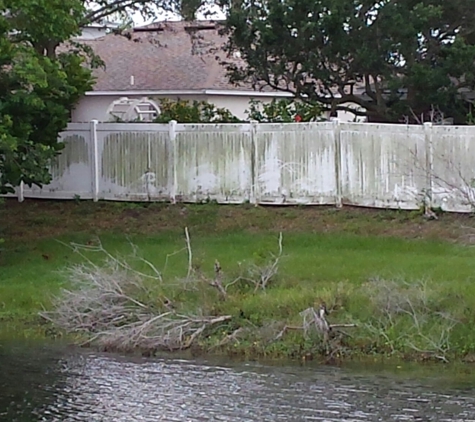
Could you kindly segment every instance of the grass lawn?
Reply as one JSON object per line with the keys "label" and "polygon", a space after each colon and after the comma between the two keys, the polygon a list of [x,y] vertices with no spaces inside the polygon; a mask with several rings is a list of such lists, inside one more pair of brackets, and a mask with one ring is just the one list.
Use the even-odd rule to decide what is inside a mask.
{"label": "grass lawn", "polygon": [[[277,252],[278,232],[283,232],[283,253],[278,276],[265,292],[232,291],[227,301],[213,303],[213,310],[232,315],[238,320],[244,318],[255,326],[265,327],[271,320],[293,325],[300,321],[299,312],[324,300],[331,309],[330,322],[355,322],[358,326],[344,342],[344,348],[369,353],[402,353],[416,352],[437,356],[441,354],[468,357],[475,353],[475,335],[471,329],[475,321],[475,249],[469,245],[471,227],[475,228],[475,220],[468,216],[442,214],[438,221],[427,221],[417,212],[389,211],[380,210],[289,207],[219,206],[214,204],[186,205],[36,201],[29,200],[21,204],[9,199],[0,209],[0,236],[5,239],[0,257],[0,335],[43,336],[46,328],[38,322],[37,311],[50,306],[50,298],[67,282],[61,269],[84,260],[64,244],[72,241],[86,244],[99,237],[108,251],[114,254],[130,253],[130,242],[137,245],[143,257],[162,270],[164,278],[172,280],[187,274],[187,251],[166,257],[184,247],[183,227],[187,226],[191,234],[194,264],[207,274],[212,274],[214,261],[218,259],[226,276],[233,277],[239,272],[239,265],[263,262],[269,251]],[[290,333],[286,341],[263,346],[254,337],[238,344],[251,353],[297,356],[313,348],[299,333]],[[381,310],[394,295],[401,303],[409,301],[421,309],[412,314],[403,305],[400,312],[393,309]],[[379,291],[372,279],[379,279],[389,292]],[[89,254],[97,263],[103,257]],[[414,324],[422,327],[415,335]],[[447,345],[439,339],[447,337]],[[447,324],[453,318],[457,324]]]}

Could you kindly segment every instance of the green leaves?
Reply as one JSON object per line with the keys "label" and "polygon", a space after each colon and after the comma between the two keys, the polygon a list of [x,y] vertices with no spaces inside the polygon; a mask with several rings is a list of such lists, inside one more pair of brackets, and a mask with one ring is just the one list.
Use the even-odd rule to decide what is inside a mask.
{"label": "green leaves", "polygon": [[160,107],[161,113],[156,120],[157,123],[167,123],[174,120],[180,123],[236,123],[240,120],[234,116],[229,110],[215,107],[214,105],[204,101],[195,101],[191,102],[184,100],[172,101],[168,99],[160,99]]}
{"label": "green leaves", "polygon": [[269,103],[263,103],[256,101],[251,102],[249,110],[247,112],[249,119],[263,123],[285,123],[318,121],[322,114],[322,107],[318,104],[312,104],[284,99],[274,99]]}
{"label": "green leaves", "polygon": [[[79,32],[79,24],[84,14],[83,1],[76,0],[3,0],[0,21],[0,193],[8,192],[21,183],[41,185],[50,182],[49,166],[51,161],[62,147],[58,140],[58,133],[64,129],[67,124],[71,110],[79,98],[92,87],[91,70],[85,65],[88,60],[87,54],[82,53],[78,54],[77,49],[69,50],[67,43],[70,37]],[[57,55],[57,49],[60,43],[62,52]]]}
{"label": "green leaves", "polygon": [[453,117],[457,123],[464,123],[468,105],[463,99],[462,89],[474,87],[475,41],[475,9],[470,0],[329,0],[264,0],[257,3],[253,0],[241,0],[237,3],[228,3],[228,18],[223,31],[230,36],[227,52],[240,51],[244,63],[226,62],[232,82],[249,81],[292,93],[305,101],[320,102],[328,111],[347,110],[348,103],[355,103],[364,108],[369,119],[374,121],[395,122],[410,120],[413,115],[428,114],[435,106],[447,117]]}

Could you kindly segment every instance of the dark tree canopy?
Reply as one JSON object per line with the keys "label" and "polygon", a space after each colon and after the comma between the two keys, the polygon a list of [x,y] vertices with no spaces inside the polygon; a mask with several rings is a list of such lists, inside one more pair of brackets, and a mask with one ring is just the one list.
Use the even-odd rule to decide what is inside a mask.
{"label": "dark tree canopy", "polygon": [[457,123],[465,122],[468,109],[462,95],[473,87],[475,78],[475,6],[471,0],[247,0],[240,0],[228,4],[228,17],[225,28],[230,37],[228,52],[240,50],[244,65],[229,65],[230,77],[235,82],[247,80],[264,83],[276,89],[292,92],[300,99],[322,102],[331,111],[345,110],[348,103],[354,103],[364,108],[370,121],[390,122],[411,121],[413,117],[428,113],[435,107],[447,117],[454,117]]}

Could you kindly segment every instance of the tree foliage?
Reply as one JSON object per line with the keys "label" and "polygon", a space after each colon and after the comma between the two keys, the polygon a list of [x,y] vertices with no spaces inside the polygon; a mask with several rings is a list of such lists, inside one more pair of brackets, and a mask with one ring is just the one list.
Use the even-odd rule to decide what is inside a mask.
{"label": "tree foliage", "polygon": [[396,122],[429,113],[434,106],[447,116],[454,117],[456,122],[462,122],[467,114],[466,104],[463,100],[463,89],[473,89],[475,78],[475,9],[472,0],[235,0],[227,3],[228,15],[224,31],[231,37],[227,49],[230,53],[239,50],[244,64],[227,64],[232,81],[239,82],[244,80],[263,83],[276,89],[290,92],[305,101],[318,101],[331,110],[347,110],[347,103],[354,103],[367,110],[356,114],[367,115],[370,121]]}
{"label": "tree foliage", "polygon": [[298,102],[288,99],[273,100],[269,103],[264,103],[260,101],[251,101],[248,111],[246,109],[247,119],[242,120],[235,116],[228,109],[216,107],[215,105],[206,101],[195,101],[160,99],[160,106],[161,112],[155,123],[167,123],[174,120],[180,123],[214,123],[218,124],[227,123],[240,123],[246,121],[255,121],[263,123],[286,123],[298,121],[306,122],[317,121],[321,115],[321,109],[320,105]]}
{"label": "tree foliage", "polygon": [[167,123],[174,120],[180,123],[237,123],[241,121],[228,110],[224,108],[219,108],[212,104],[206,101],[195,101],[179,100],[175,101],[167,99],[160,99],[160,109],[161,113],[155,121],[157,123]]}
{"label": "tree foliage", "polygon": [[294,101],[290,99],[274,99],[269,103],[264,103],[257,101],[251,101],[249,109],[247,112],[249,119],[263,123],[280,123],[303,122],[314,122],[321,119],[322,112],[322,108],[320,104],[313,104],[306,102],[298,101]]}
{"label": "tree foliage", "polygon": [[79,23],[85,12],[81,2],[76,0],[0,0],[0,193],[10,192],[23,181],[28,185],[36,184],[41,185],[50,181],[48,166],[50,161],[63,146],[58,142],[58,134],[67,124],[73,106],[82,95],[92,87],[91,71],[84,65],[87,60],[87,51],[74,44],[64,45],[58,51],[58,46],[79,32]]}
{"label": "tree foliage", "polygon": [[214,0],[82,0],[84,7],[87,11],[82,22],[82,26],[92,23],[98,23],[109,20],[129,20],[132,14],[140,14],[145,20],[156,19],[158,14],[165,12],[176,14],[188,20],[194,19],[197,11],[200,10],[206,14],[210,6],[216,4]]}

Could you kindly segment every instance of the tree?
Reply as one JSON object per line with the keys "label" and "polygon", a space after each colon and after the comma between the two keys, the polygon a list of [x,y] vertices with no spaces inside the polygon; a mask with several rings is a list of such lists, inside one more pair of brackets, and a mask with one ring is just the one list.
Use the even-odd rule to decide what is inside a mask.
{"label": "tree", "polygon": [[214,105],[206,101],[194,101],[180,100],[174,101],[167,99],[160,99],[160,109],[161,113],[155,121],[157,123],[167,123],[174,120],[180,123],[238,123],[241,121],[228,110],[224,108],[218,108]]}
{"label": "tree", "polygon": [[214,0],[82,0],[84,6],[87,11],[82,22],[83,26],[92,23],[97,23],[109,20],[119,18],[119,20],[128,20],[132,14],[139,13],[146,19],[156,18],[158,12],[170,12],[174,14],[179,15],[188,20],[194,19],[196,12],[200,9],[206,13],[207,6],[211,6],[215,4]]}
{"label": "tree", "polygon": [[412,121],[413,117],[428,114],[435,106],[447,117],[454,117],[456,122],[463,122],[467,114],[467,108],[460,90],[473,88],[475,79],[474,71],[475,55],[475,10],[471,0],[236,0],[227,4],[228,16],[223,32],[229,34],[228,53],[240,51],[243,64],[227,63],[230,79],[235,82],[251,81],[292,93],[304,101],[318,101],[331,111],[348,110],[348,103],[354,103],[365,109],[354,114],[366,115],[370,121],[385,122]]}
{"label": "tree", "polygon": [[313,122],[321,119],[322,111],[322,107],[318,104],[312,104],[308,102],[296,101],[289,99],[274,99],[269,103],[264,103],[257,101],[251,101],[249,110],[247,112],[249,119],[263,123],[280,123],[303,122]]}
{"label": "tree", "polygon": [[49,166],[50,162],[62,148],[62,144],[58,141],[58,133],[66,127],[72,109],[79,98],[92,87],[91,65],[97,64],[97,60],[88,54],[88,50],[74,43],[64,43],[80,31],[79,25],[85,11],[80,0],[0,0],[0,194],[10,192],[22,182],[30,186],[35,184],[40,186],[50,181]]}
{"label": "tree", "polygon": [[213,104],[206,101],[195,101],[160,99],[160,109],[161,113],[155,121],[155,123],[167,123],[174,120],[180,123],[213,123],[217,124],[230,123],[242,123],[245,121],[257,121],[263,123],[286,123],[298,121],[304,122],[317,121],[321,116],[321,107],[318,105],[298,102],[288,99],[274,100],[269,103],[265,103],[258,101],[251,101],[249,109],[246,112],[247,116],[247,120],[241,120],[235,116],[226,108],[218,108]]}

